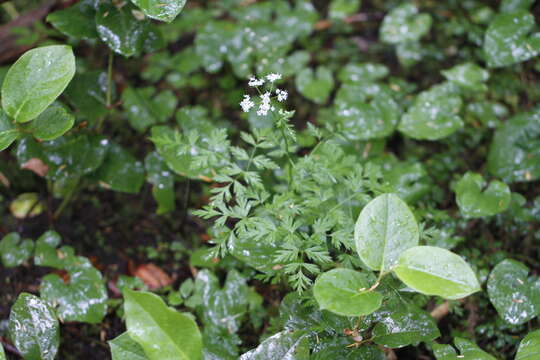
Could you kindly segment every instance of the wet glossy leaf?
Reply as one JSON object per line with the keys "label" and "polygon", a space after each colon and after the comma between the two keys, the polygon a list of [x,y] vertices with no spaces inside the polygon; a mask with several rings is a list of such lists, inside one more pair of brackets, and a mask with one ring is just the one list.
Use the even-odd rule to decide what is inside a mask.
{"label": "wet glossy leaf", "polygon": [[534,111],[516,115],[506,122],[500,127],[496,131],[490,147],[488,158],[488,169],[491,174],[500,178],[506,182],[531,181],[540,178],[540,109],[535,109]]}
{"label": "wet glossy leaf", "polygon": [[360,214],[356,223],[354,236],[356,244],[356,249],[363,262],[372,269],[386,272],[395,266],[401,253],[407,249],[416,246],[419,240],[419,232],[417,223],[411,211],[405,203],[400,198],[393,194],[384,194],[377,197],[367,204]]}
{"label": "wet glossy leaf", "polygon": [[[78,113],[89,119],[94,120],[106,115],[108,111],[106,107],[106,94],[108,85],[107,80],[107,75],[105,72],[97,71],[88,71],[80,74],[76,74],[74,78],[65,91],[65,95],[71,104],[73,104]],[[112,90],[114,101],[114,86]]]}
{"label": "wet glossy leaf", "polygon": [[79,39],[97,39],[98,35],[96,30],[95,17],[95,8],[92,0],[83,0],[65,9],[56,11],[47,15],[47,21],[49,22],[57,29],[65,35]]}
{"label": "wet glossy leaf", "polygon": [[34,246],[34,242],[30,239],[22,239],[18,233],[13,232],[8,234],[4,236],[0,242],[0,253],[2,262],[5,267],[13,267],[18,266],[25,262],[31,257]]}
{"label": "wet glossy leaf", "polygon": [[515,360],[535,360],[540,354],[540,330],[536,330],[531,332],[524,337],[520,343],[517,352]]}
{"label": "wet glossy leaf", "polygon": [[398,348],[412,344],[416,344],[423,341],[425,342],[430,341],[440,336],[439,330],[433,318],[426,312],[414,306],[408,306],[404,309],[391,312],[380,320],[373,329],[373,341],[377,344],[392,348]]}
{"label": "wet glossy leaf", "polygon": [[454,348],[450,345],[445,345],[433,343],[434,354],[437,360],[454,360],[458,359],[469,360],[495,360],[495,358],[482,350],[476,345],[472,342],[468,340],[458,337],[453,340],[456,346],[460,353],[460,355],[457,354]]}
{"label": "wet glossy leaf", "polygon": [[98,8],[95,19],[98,33],[100,37],[113,51],[126,57],[137,55],[144,51],[154,51],[163,46],[163,39],[161,33],[148,20],[137,20],[132,13],[133,6],[127,5],[119,9],[112,4],[102,3]]}
{"label": "wet glossy leaf", "polygon": [[334,269],[320,275],[315,282],[313,290],[315,299],[316,299],[321,309],[325,309],[344,316],[358,316],[370,314],[376,310],[381,306],[382,299],[382,295],[375,291],[367,291],[372,285],[365,274],[349,269]]}
{"label": "wet glossy leaf", "polygon": [[460,86],[470,90],[483,91],[487,90],[487,87],[484,83],[488,80],[489,76],[489,72],[485,70],[479,66],[473,63],[465,63],[463,64],[457,65],[447,70],[442,71],[442,75],[448,80],[455,83]]}
{"label": "wet glossy leaf", "polygon": [[351,340],[343,337],[332,337],[330,338],[319,339],[315,352],[311,354],[310,360],[325,360],[329,359],[336,360],[354,360],[358,359],[367,360],[388,360],[383,350],[375,345],[371,345],[363,344],[357,347],[351,345]]}
{"label": "wet glossy leaf", "polygon": [[73,127],[76,118],[62,106],[58,105],[52,105],[43,112],[32,122],[28,128],[32,133],[34,137],[40,140],[52,140],[63,135]]}
{"label": "wet glossy leaf", "polygon": [[64,45],[53,45],[33,49],[26,52],[11,66],[3,82],[1,94],[3,108],[7,114],[18,122],[26,122],[34,119],[48,107],[65,89],[75,74],[75,59],[71,47]]}
{"label": "wet glossy leaf", "polygon": [[389,74],[389,69],[384,65],[376,63],[349,63],[339,72],[338,77],[339,80],[345,83],[364,83],[368,81],[373,81],[378,80],[385,77]]}
{"label": "wet glossy leaf", "polygon": [[175,210],[175,200],[174,185],[175,175],[166,164],[161,156],[156,152],[150,152],[145,159],[145,167],[147,174],[147,181],[153,185],[152,191],[154,198],[158,204],[157,214],[162,214]]}
{"label": "wet glossy leaf", "polygon": [[238,360],[272,360],[276,359],[299,360],[305,360],[309,359],[309,343],[307,335],[303,332],[298,331],[294,332],[282,331],[270,337],[264,341],[256,348],[242,355]]}
{"label": "wet glossy leaf", "polygon": [[21,293],[12,307],[9,319],[9,329],[10,335],[16,347],[26,360],[54,360],[59,346],[59,324],[53,309],[47,303],[36,296],[26,293]]}
{"label": "wet glossy leaf", "polygon": [[130,0],[143,11],[147,17],[167,22],[173,21],[177,15],[181,12],[187,0],[169,0],[165,1],[161,0]]}
{"label": "wet glossy leaf", "polygon": [[529,270],[524,264],[513,260],[507,259],[499,263],[491,272],[488,279],[487,288],[490,301],[496,309],[500,317],[504,319],[507,323],[515,325],[524,323],[537,316],[540,312],[540,307],[538,302],[540,289],[537,289],[527,277]]}
{"label": "wet glossy leaf", "polygon": [[306,68],[298,73],[295,80],[298,91],[306,98],[320,104],[325,104],[334,86],[334,82],[332,72],[325,67],[320,66],[315,71],[310,68]]}
{"label": "wet glossy leaf", "polygon": [[503,13],[511,12],[522,9],[524,10],[528,10],[535,1],[536,0],[502,0],[500,7],[500,12]]}
{"label": "wet glossy leaf", "polygon": [[359,10],[361,4],[361,0],[332,0],[329,7],[329,15],[331,19],[343,19],[349,15],[353,14]]}
{"label": "wet glossy leaf", "polygon": [[135,341],[129,336],[128,332],[124,332],[113,340],[108,341],[111,351],[112,360],[148,360],[148,358],[145,354],[142,347]]}
{"label": "wet glossy leaf", "polygon": [[461,97],[458,95],[457,90],[453,85],[447,83],[443,83],[423,92],[418,95],[413,104],[402,117],[398,129],[406,135],[414,139],[423,140],[438,140],[447,137],[455,132],[463,126],[463,122],[459,115],[462,104]]}
{"label": "wet glossy leaf", "polygon": [[101,273],[93,267],[89,260],[83,257],[71,257],[69,263],[64,268],[69,272],[69,280],[67,284],[61,277],[56,274],[50,274],[42,278],[40,290],[41,297],[50,304],[55,306],[59,318],[64,322],[68,322],[73,321],[91,323],[97,323],[101,322],[107,311],[107,292],[103,282]]}
{"label": "wet glossy leaf", "polygon": [[65,264],[69,262],[74,255],[73,249],[68,247],[64,247],[61,249],[57,249],[61,242],[61,238],[59,234],[53,231],[47,231],[40,236],[36,242],[35,248],[34,259],[35,265],[51,267],[59,269],[63,269]]}
{"label": "wet glossy leaf", "polygon": [[405,42],[413,42],[417,41],[423,36],[429,32],[433,20],[429,14],[418,14],[418,10],[416,6],[409,3],[405,3],[391,10],[384,18],[380,31],[380,36],[382,41],[387,43],[394,44]]}
{"label": "wet glossy leaf", "polygon": [[260,271],[266,271],[271,269],[274,264],[274,258],[277,254],[277,250],[275,244],[263,241],[253,241],[252,239],[245,237],[233,237],[229,243],[229,250],[234,257],[254,268]]}
{"label": "wet glossy leaf", "polygon": [[122,97],[123,105],[126,110],[130,125],[137,130],[143,132],[149,127],[156,124],[164,122],[173,115],[177,104],[176,96],[170,91],[161,91],[156,97],[152,96],[156,90],[153,87],[138,89],[128,88],[123,92]]}
{"label": "wet glossy leaf", "polygon": [[518,11],[502,13],[496,16],[490,24],[485,34],[484,45],[484,49],[489,67],[502,67],[525,61],[533,57],[537,56],[540,51],[540,33],[530,34],[535,26],[535,21],[533,15],[524,10],[516,10]]}
{"label": "wet glossy leaf", "polygon": [[16,218],[20,219],[24,219],[34,217],[40,215],[44,210],[44,206],[42,202],[41,202],[37,193],[24,193],[17,196],[10,204],[9,208],[12,215]]}
{"label": "wet glossy leaf", "polygon": [[468,172],[457,183],[455,189],[457,203],[463,216],[473,218],[478,217],[491,216],[504,211],[509,207],[511,198],[511,191],[505,183],[495,180],[491,181],[488,186],[482,175],[476,173]]}
{"label": "wet glossy leaf", "polygon": [[117,144],[111,144],[102,165],[98,170],[95,176],[102,185],[107,188],[116,191],[131,193],[138,193],[144,182],[144,169],[143,164],[127,151]]}
{"label": "wet glossy leaf", "polygon": [[179,312],[167,306],[159,296],[148,292],[138,292],[126,289],[123,293],[125,298],[124,307],[126,318],[126,326],[130,337],[141,345],[147,357],[151,360],[198,360],[202,358],[202,342],[199,330],[191,315]]}
{"label": "wet glossy leaf", "polygon": [[404,251],[399,258],[398,266],[394,270],[395,274],[408,286],[421,293],[428,295],[435,295],[450,299],[459,299],[481,290],[480,285],[475,274],[467,262],[457,255],[445,249],[429,246],[417,246]]}
{"label": "wet glossy leaf", "polygon": [[340,123],[340,128],[348,139],[353,140],[367,140],[381,138],[388,136],[393,132],[400,118],[401,112],[397,104],[388,93],[384,91],[377,85],[343,85],[337,93],[335,103],[335,108],[337,119]]}
{"label": "wet glossy leaf", "polygon": [[2,151],[9,147],[13,142],[19,138],[20,134],[19,132],[11,122],[6,113],[0,108],[0,151]]}

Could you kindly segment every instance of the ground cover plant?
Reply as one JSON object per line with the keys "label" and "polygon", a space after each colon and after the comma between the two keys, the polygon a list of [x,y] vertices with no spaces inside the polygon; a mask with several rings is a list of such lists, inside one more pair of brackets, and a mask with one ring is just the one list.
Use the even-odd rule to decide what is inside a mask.
{"label": "ground cover plant", "polygon": [[534,0],[468,1],[338,0],[50,0],[20,0],[0,3],[0,359],[228,360],[381,359],[540,359],[540,90],[540,33],[537,23],[540,7]]}

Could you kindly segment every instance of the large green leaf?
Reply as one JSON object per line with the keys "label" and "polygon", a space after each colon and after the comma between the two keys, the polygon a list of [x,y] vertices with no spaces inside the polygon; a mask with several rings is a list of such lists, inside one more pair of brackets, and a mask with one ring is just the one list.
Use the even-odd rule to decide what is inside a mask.
{"label": "large green leaf", "polygon": [[0,151],[4,150],[7,148],[21,135],[19,131],[12,123],[5,112],[0,108]]}
{"label": "large green leaf", "polygon": [[34,246],[34,242],[30,239],[22,239],[18,233],[13,232],[4,236],[0,242],[0,254],[2,262],[5,267],[15,267],[20,265],[31,257]]}
{"label": "large green leaf", "polygon": [[15,345],[26,360],[51,360],[55,359],[59,344],[59,324],[53,309],[44,301],[34,295],[26,293],[21,293],[12,307],[9,319],[9,329],[10,335]]}
{"label": "large green leaf", "polygon": [[[79,114],[92,120],[98,119],[106,115],[108,111],[106,104],[106,95],[108,87],[107,76],[106,72],[96,71],[87,71],[80,74],[76,74],[74,78],[66,90],[64,94]],[[114,101],[114,87],[113,85],[112,93]]]}
{"label": "large green leaf", "polygon": [[356,244],[356,249],[363,262],[372,269],[386,272],[395,266],[401,253],[407,249],[416,246],[419,240],[419,232],[417,223],[411,211],[408,207],[406,203],[397,196],[393,194],[383,194],[374,199],[366,205],[360,214],[356,223],[355,228],[354,236]]}
{"label": "large green leaf", "polygon": [[487,287],[489,298],[500,316],[507,322],[514,325],[522,324],[537,316],[540,312],[540,289],[535,286],[527,277],[529,270],[524,264],[513,260],[507,259],[499,263],[491,272],[488,279]]}
{"label": "large green leaf", "polygon": [[419,94],[412,105],[402,117],[398,129],[406,135],[414,139],[423,140],[438,140],[447,137],[455,132],[463,126],[463,122],[459,115],[462,104],[462,100],[458,93],[455,85],[448,83],[444,83],[435,86]]}
{"label": "large green leaf", "polygon": [[455,83],[460,86],[467,89],[475,91],[483,91],[487,90],[487,86],[484,83],[488,80],[489,76],[489,72],[485,70],[476,64],[472,63],[466,63],[457,65],[447,70],[442,71],[442,75],[448,80]]}
{"label": "large green leaf", "polygon": [[540,108],[537,108],[533,111],[519,114],[513,117],[497,129],[491,144],[488,157],[488,168],[489,172],[507,182],[518,182],[533,181],[540,178]]}
{"label": "large green leaf", "polygon": [[426,312],[414,306],[399,306],[403,309],[391,312],[385,316],[383,316],[373,329],[372,333],[374,342],[381,345],[392,348],[397,348],[413,344],[417,344],[422,341],[426,342],[434,339],[440,336],[439,330],[433,318]]}
{"label": "large green leaf", "polygon": [[148,292],[138,292],[126,289],[123,291],[125,299],[124,308],[126,319],[126,326],[130,337],[141,345],[147,357],[151,360],[196,360],[202,358],[202,341],[200,332],[191,315],[178,312],[174,309],[166,306],[162,299],[156,295]]}
{"label": "large green leaf", "polygon": [[421,293],[428,295],[435,295],[450,299],[459,299],[481,290],[479,283],[475,274],[468,264],[459,256],[445,249],[431,246],[417,246],[404,251],[399,258],[398,266],[394,270],[395,274],[408,286]]}
{"label": "large green leaf", "polygon": [[314,295],[321,309],[325,309],[344,316],[358,316],[370,314],[379,308],[382,302],[382,295],[375,291],[368,291],[371,285],[366,275],[356,271],[348,269],[334,269],[324,273],[317,278],[313,289]]}
{"label": "large green leaf", "polygon": [[58,316],[61,320],[67,322],[74,321],[90,323],[100,323],[107,312],[107,293],[101,273],[93,267],[89,260],[83,257],[71,257],[65,267],[69,274],[69,280],[67,284],[61,277],[56,274],[49,274],[42,279],[40,290],[41,297],[48,302],[55,305]]}
{"label": "large green leaf", "polygon": [[536,330],[531,332],[525,336],[520,343],[516,355],[515,360],[533,360],[537,359],[540,355],[540,330]]}
{"label": "large green leaf", "polygon": [[309,359],[309,344],[308,337],[304,332],[298,331],[294,332],[282,331],[268,338],[264,341],[256,348],[242,355],[238,360],[273,360],[277,359],[296,360],[305,360]]}
{"label": "large green leaf", "polygon": [[65,35],[79,39],[97,39],[98,35],[96,30],[94,0],[82,0],[68,8],[50,13],[47,17],[47,21],[49,22],[57,29]]}
{"label": "large green leaf", "polygon": [[187,0],[169,0],[165,1],[161,0],[131,0],[135,5],[142,9],[145,14],[149,17],[155,19],[167,22],[173,21],[177,15],[181,12]]}
{"label": "large green leaf", "polygon": [[2,105],[7,114],[18,122],[26,122],[34,119],[48,107],[65,89],[75,74],[75,59],[71,47],[64,45],[52,45],[29,50],[18,59],[10,68],[4,80],[1,91]]}
{"label": "large green leaf", "polygon": [[434,354],[437,360],[454,360],[458,359],[469,360],[496,360],[495,358],[482,350],[478,346],[471,342],[465,339],[458,337],[454,339],[455,346],[459,349],[460,355],[458,356],[454,348],[450,345],[445,345],[441,344],[433,343],[433,348]]}
{"label": "large green leaf", "polygon": [[484,43],[484,49],[489,67],[502,67],[521,62],[537,56],[540,51],[540,33],[529,34],[535,27],[534,15],[525,10],[516,10],[518,11],[501,13],[494,18],[490,24],[485,34]]}
{"label": "large green leaf", "polygon": [[505,183],[494,180],[486,187],[486,183],[480,174],[468,172],[457,183],[455,189],[457,203],[462,214],[467,217],[474,218],[478,217],[491,216],[504,211],[510,206],[511,194],[509,187]]}
{"label": "large green leaf", "polygon": [[39,115],[30,125],[28,129],[34,137],[40,140],[52,140],[61,136],[72,128],[76,118],[62,106],[58,105],[52,105]]}
{"label": "large green leaf", "polygon": [[123,105],[126,111],[130,125],[135,129],[141,132],[145,131],[149,127],[156,124],[164,122],[173,115],[177,104],[177,97],[170,91],[161,91],[156,96],[152,96],[156,90],[151,87],[138,89],[129,87],[123,92],[122,97]]}
{"label": "large green leaf", "polygon": [[321,66],[314,70],[310,68],[306,68],[298,73],[295,79],[297,89],[306,98],[313,101],[318,104],[325,104],[334,86],[334,80],[331,71],[325,67]]}
{"label": "large green leaf", "polygon": [[106,188],[111,190],[129,193],[138,193],[144,182],[144,168],[142,163],[134,158],[129,152],[120,146],[113,143],[110,146],[107,154],[101,166],[95,175],[96,179]]}
{"label": "large green leaf", "polygon": [[432,23],[432,17],[428,14],[418,14],[418,10],[416,6],[410,3],[405,3],[392,9],[384,18],[380,31],[381,41],[392,44],[397,44],[405,42],[413,42],[417,41],[423,36],[428,33]]}
{"label": "large green leaf", "polygon": [[112,360],[148,360],[148,358],[145,354],[143,348],[135,341],[131,338],[127,332],[125,332],[112,340],[108,341],[111,351]]}

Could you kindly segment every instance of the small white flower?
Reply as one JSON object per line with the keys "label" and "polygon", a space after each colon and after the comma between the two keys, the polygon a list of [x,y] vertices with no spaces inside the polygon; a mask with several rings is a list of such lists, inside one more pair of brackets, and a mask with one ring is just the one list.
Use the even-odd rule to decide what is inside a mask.
{"label": "small white flower", "polygon": [[255,104],[251,99],[249,95],[244,95],[244,99],[240,102],[240,106],[241,106],[243,111],[245,112],[249,112],[250,109],[255,106]]}
{"label": "small white flower", "polygon": [[276,89],[277,100],[280,102],[287,100],[288,96],[288,92],[284,90],[278,89]]}
{"label": "small white flower", "polygon": [[272,74],[268,74],[266,77],[269,82],[273,82],[282,78],[282,75],[278,73],[270,73]]}
{"label": "small white flower", "polygon": [[271,107],[270,92],[266,92],[260,96],[261,98],[261,102],[258,109],[257,114],[257,115],[262,116],[266,116],[268,113],[268,111],[271,111]]}
{"label": "small white flower", "polygon": [[260,86],[264,84],[265,80],[263,79],[258,79],[254,77],[251,77],[248,83],[249,86],[254,87]]}

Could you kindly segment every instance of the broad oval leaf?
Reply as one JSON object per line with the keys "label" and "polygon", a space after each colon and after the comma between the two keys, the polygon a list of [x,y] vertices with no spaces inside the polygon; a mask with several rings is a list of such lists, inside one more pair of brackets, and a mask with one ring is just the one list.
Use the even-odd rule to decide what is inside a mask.
{"label": "broad oval leaf", "polygon": [[11,122],[6,113],[0,108],[0,151],[4,150],[10,146],[13,142],[19,138],[20,134],[19,130],[15,128],[15,127]]}
{"label": "broad oval leaf", "polygon": [[370,314],[375,311],[381,306],[382,300],[382,295],[376,291],[367,291],[371,285],[368,280],[366,275],[350,269],[334,269],[324,273],[317,278],[313,289],[314,295],[321,309],[325,309],[340,315],[347,316],[358,316]]}
{"label": "broad oval leaf", "polygon": [[489,76],[489,72],[485,70],[476,64],[472,63],[465,63],[463,64],[457,65],[447,70],[442,71],[442,75],[448,80],[464,88],[469,89],[475,91],[483,91],[487,90],[487,86],[484,83],[488,80]]}
{"label": "broad oval leaf", "polygon": [[10,335],[15,345],[25,359],[32,360],[52,360],[55,358],[59,344],[59,324],[53,309],[47,303],[36,296],[28,293],[21,293],[12,308],[9,319],[9,329]]}
{"label": "broad oval leaf", "polygon": [[301,331],[292,332],[282,331],[268,338],[264,341],[256,348],[242,355],[238,360],[272,360],[276,359],[299,360],[309,360],[309,339],[306,333]]}
{"label": "broad oval leaf", "polygon": [[147,357],[151,360],[196,360],[202,358],[202,338],[196,323],[190,315],[179,312],[167,306],[159,296],[148,292],[137,292],[125,288],[124,293],[124,307],[127,329],[130,337],[141,345]]}
{"label": "broad oval leaf", "polygon": [[392,9],[384,18],[380,31],[380,36],[382,41],[391,44],[396,44],[408,42],[416,42],[429,31],[433,20],[429,14],[418,14],[418,10],[416,6],[410,3],[406,3]]}
{"label": "broad oval leaf", "polygon": [[97,39],[98,37],[95,24],[95,15],[94,0],[82,0],[68,8],[51,13],[47,16],[46,20],[52,24],[57,29],[64,34],[79,39]]}
{"label": "broad oval leaf", "polygon": [[108,152],[102,164],[95,174],[96,179],[101,183],[103,187],[116,191],[137,194],[144,182],[144,165],[126,150],[117,144],[112,143],[109,148]]}
{"label": "broad oval leaf", "polygon": [[501,13],[494,18],[490,24],[485,34],[484,43],[484,49],[489,67],[501,67],[510,65],[524,61],[536,56],[540,51],[540,33],[528,34],[534,29],[535,25],[534,15],[525,10],[516,10],[518,11]]}
{"label": "broad oval leaf", "polygon": [[63,107],[58,105],[52,105],[39,115],[29,126],[28,130],[31,131],[34,137],[40,140],[52,140],[61,136],[73,127],[76,118]]}
{"label": "broad oval leaf", "polygon": [[458,359],[469,360],[496,360],[495,358],[481,349],[475,344],[465,339],[458,337],[454,339],[455,346],[460,350],[460,355],[458,356],[454,348],[450,345],[445,345],[433,343],[434,354],[437,360],[454,360]]}
{"label": "broad oval leaf", "polygon": [[529,270],[525,265],[517,261],[506,259],[501,262],[493,269],[488,278],[487,287],[489,298],[500,316],[507,322],[514,325],[522,324],[537,316],[540,311],[540,305],[538,301],[540,297],[539,291],[527,277]]}
{"label": "broad oval leaf", "polygon": [[475,274],[466,261],[456,254],[442,248],[427,246],[418,246],[408,249],[400,255],[398,266],[393,270],[399,279],[403,281],[406,285],[419,292],[428,295],[435,295],[450,299],[459,299],[481,290],[480,285]]}
{"label": "broad oval leaf", "polygon": [[355,226],[355,230],[354,234],[357,252],[364,263],[373,270],[387,271],[396,265],[400,254],[407,249],[418,245],[419,239],[419,232],[418,225],[411,211],[405,202],[397,196],[393,194],[383,194],[372,200],[364,207],[359,216]]}
{"label": "broad oval leaf", "polygon": [[148,360],[148,358],[145,354],[141,346],[135,341],[131,338],[127,332],[125,332],[112,340],[108,341],[111,351],[112,360]]}
{"label": "broad oval leaf", "polygon": [[419,342],[432,340],[440,336],[439,330],[435,321],[430,314],[415,306],[407,306],[406,308],[391,312],[382,318],[375,326],[372,333],[374,343],[382,345],[392,348],[398,348],[412,344],[418,344]]}
{"label": "broad oval leaf", "polygon": [[297,89],[306,98],[318,104],[325,104],[334,86],[334,81],[332,73],[328,68],[321,66],[314,70],[308,67],[298,73],[295,79]]}
{"label": "broad oval leaf", "polygon": [[174,20],[177,15],[181,12],[187,0],[131,0],[134,4],[140,8],[148,17],[166,22],[170,22]]}
{"label": "broad oval leaf", "polygon": [[520,343],[516,355],[515,360],[536,360],[540,355],[540,330],[536,330],[526,335]]}
{"label": "broad oval leaf", "polygon": [[18,122],[26,122],[36,118],[63,92],[75,74],[75,59],[71,47],[64,45],[52,45],[29,50],[18,59],[10,68],[4,80],[1,92],[2,105],[7,114]]}
{"label": "broad oval leaf", "polygon": [[504,211],[510,206],[511,194],[509,187],[503,182],[495,180],[489,183],[489,187],[485,187],[486,183],[481,175],[476,173],[468,172],[458,181],[455,188],[457,204],[464,216],[472,218],[491,216]]}

